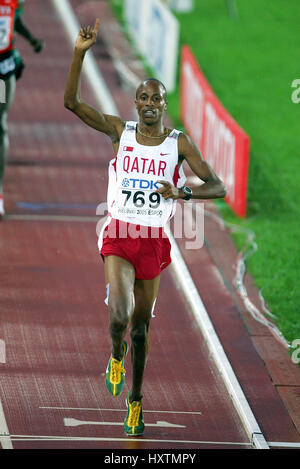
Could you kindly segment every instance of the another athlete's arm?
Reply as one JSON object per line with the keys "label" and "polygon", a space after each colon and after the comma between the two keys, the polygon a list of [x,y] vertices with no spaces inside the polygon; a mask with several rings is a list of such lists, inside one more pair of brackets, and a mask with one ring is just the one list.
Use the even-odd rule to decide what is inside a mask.
{"label": "another athlete's arm", "polygon": [[35,37],[28,29],[24,23],[22,19],[20,14],[18,14],[15,21],[15,30],[28,41],[33,48],[34,52],[38,53],[42,51],[44,47],[45,43],[41,40]]}
{"label": "another athlete's arm", "polygon": [[112,142],[118,142],[124,127],[124,121],[117,117],[104,114],[94,108],[85,102],[81,100],[80,93],[80,77],[84,58],[87,51],[96,41],[100,20],[97,18],[94,28],[90,26],[81,29],[78,35],[75,46],[72,63],[69,72],[65,88],[64,99],[64,104],[66,108],[70,110],[88,125],[93,128],[108,135],[111,138]]}

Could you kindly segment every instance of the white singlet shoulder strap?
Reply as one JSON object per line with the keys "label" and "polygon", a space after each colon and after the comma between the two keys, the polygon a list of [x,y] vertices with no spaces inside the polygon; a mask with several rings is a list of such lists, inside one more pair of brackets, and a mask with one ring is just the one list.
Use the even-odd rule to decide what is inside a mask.
{"label": "white singlet shoulder strap", "polygon": [[173,138],[177,140],[180,134],[181,132],[182,134],[182,132],[176,129],[173,129],[168,136],[169,138]]}
{"label": "white singlet shoulder strap", "polygon": [[132,121],[128,121],[125,123],[125,127],[124,130],[129,131],[131,131],[136,130],[137,122]]}

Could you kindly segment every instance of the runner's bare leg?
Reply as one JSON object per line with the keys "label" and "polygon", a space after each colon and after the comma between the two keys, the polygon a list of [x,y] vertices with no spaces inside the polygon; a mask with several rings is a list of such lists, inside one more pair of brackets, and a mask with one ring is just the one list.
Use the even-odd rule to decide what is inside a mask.
{"label": "runner's bare leg", "polygon": [[7,130],[7,125],[8,113],[13,102],[15,94],[16,86],[16,80],[15,75],[11,75],[8,79],[5,80],[6,94],[6,103],[0,103],[0,193],[4,192],[3,191],[3,179],[7,157],[9,145],[9,140]]}
{"label": "runner's bare leg", "polygon": [[109,283],[109,297],[108,304],[110,319],[110,324],[109,328],[112,341],[112,356],[118,360],[122,360],[122,341],[128,329],[129,321],[131,322],[131,355],[133,375],[132,378],[132,387],[129,401],[140,400],[142,396],[142,387],[144,372],[148,356],[149,342],[148,334],[152,311],[154,302],[157,296],[160,280],[160,275],[152,280],[145,280],[135,279],[135,269],[129,262],[117,256],[105,256],[105,270],[106,284]]}
{"label": "runner's bare leg", "polygon": [[129,262],[117,256],[105,256],[105,270],[106,284],[109,284],[109,296],[108,305],[110,321],[109,328],[112,341],[112,353],[113,357],[120,361],[123,355],[122,344],[123,339],[127,331],[130,317],[134,310],[134,295],[135,269]]}
{"label": "runner's bare leg", "polygon": [[160,275],[152,280],[143,280],[137,279],[135,283],[134,293],[135,297],[135,308],[131,320],[131,355],[133,375],[132,380],[132,388],[129,397],[130,402],[142,399],[142,388],[144,373],[148,355],[149,345],[149,339],[148,334],[152,311],[154,302],[157,296],[160,280]]}

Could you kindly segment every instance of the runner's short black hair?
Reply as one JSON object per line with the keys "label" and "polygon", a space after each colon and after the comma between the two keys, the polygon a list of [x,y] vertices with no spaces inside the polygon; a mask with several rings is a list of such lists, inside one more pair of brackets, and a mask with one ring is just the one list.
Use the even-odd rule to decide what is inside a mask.
{"label": "runner's short black hair", "polygon": [[162,87],[164,94],[165,99],[167,96],[167,91],[165,85],[159,80],[155,78],[151,77],[148,77],[150,78],[146,78],[143,82],[139,83],[141,84],[137,87],[136,92],[136,99],[138,96],[138,94],[141,87],[148,82],[152,81],[157,83],[158,84]]}

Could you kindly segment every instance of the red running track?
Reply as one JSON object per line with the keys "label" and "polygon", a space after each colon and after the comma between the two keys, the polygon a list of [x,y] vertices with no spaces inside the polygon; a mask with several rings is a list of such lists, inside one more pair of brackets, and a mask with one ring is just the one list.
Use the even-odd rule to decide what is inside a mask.
{"label": "red running track", "polygon": [[[0,290],[2,362],[0,366],[0,397],[3,409],[0,441],[2,448],[27,449],[78,449],[82,448],[129,449],[193,449],[250,448],[250,442],[178,283],[169,267],[162,276],[160,292],[150,330],[150,354],[145,374],[143,403],[146,428],[143,438],[131,439],[124,435],[125,399],[131,380],[130,359],[126,363],[126,383],[122,396],[114,398],[107,393],[104,382],[104,375],[110,350],[103,264],[97,250],[96,206],[106,200],[107,165],[112,153],[110,140],[86,126],[63,107],[63,90],[73,50],[51,2],[32,0],[26,7],[25,19],[36,35],[46,40],[46,50],[40,55],[32,55],[30,48],[19,39],[18,44],[28,65],[19,84],[9,121],[10,153],[5,182],[5,198],[7,217],[0,226],[1,259],[0,270]],[[224,286],[206,245],[193,257],[181,246],[185,258],[201,292],[204,296],[207,309],[215,316],[218,332],[226,331],[224,340],[226,352],[235,356],[237,374],[244,383],[244,389],[268,441],[300,441],[299,435],[270,380],[269,376],[248,335],[237,308]],[[108,55],[102,38],[95,49],[101,68],[114,96],[118,95],[118,110],[127,119],[132,118],[132,97],[122,88]],[[82,95],[87,102],[94,103],[95,99],[84,79]],[[99,2],[100,15],[110,15],[105,2]],[[79,15],[81,2],[73,1]],[[3,414],[9,436],[4,435]],[[246,376],[250,371],[252,379],[247,381]]]}

